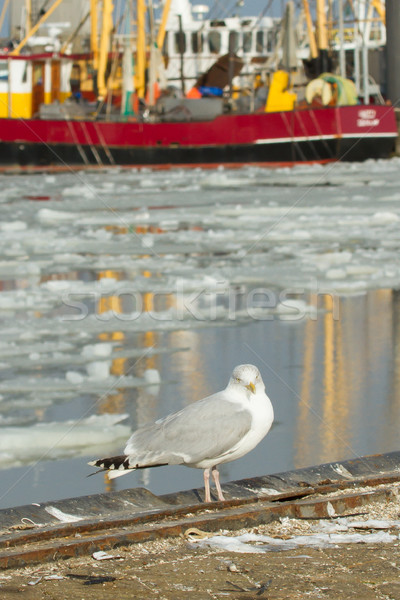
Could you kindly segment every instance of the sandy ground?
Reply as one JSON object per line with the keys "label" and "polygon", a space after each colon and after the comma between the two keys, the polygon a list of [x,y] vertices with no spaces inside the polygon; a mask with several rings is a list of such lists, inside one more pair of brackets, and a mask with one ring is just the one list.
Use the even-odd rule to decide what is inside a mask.
{"label": "sandy ground", "polygon": [[[14,598],[17,593],[28,599],[76,600],[145,598],[154,599],[205,599],[235,598],[246,599],[267,598],[276,600],[308,598],[351,599],[400,599],[400,565],[398,545],[351,546],[321,550],[311,549],[298,549],[294,551],[263,554],[232,554],[224,552],[188,549],[186,543],[180,540],[173,543],[163,544],[159,547],[119,549],[118,554],[123,558],[99,562],[92,559],[80,560],[76,559],[38,569],[7,573],[7,579],[1,579],[0,595],[4,599]],[[64,576],[61,580],[44,578],[55,576]]]}

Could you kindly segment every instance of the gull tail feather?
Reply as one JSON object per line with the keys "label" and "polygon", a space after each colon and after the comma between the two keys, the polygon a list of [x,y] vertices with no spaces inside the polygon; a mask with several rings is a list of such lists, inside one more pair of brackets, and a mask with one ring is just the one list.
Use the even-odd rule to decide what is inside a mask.
{"label": "gull tail feather", "polygon": [[164,466],[168,464],[167,462],[163,463],[149,464],[132,464],[128,455],[118,455],[120,456],[109,457],[88,462],[89,466],[99,467],[99,469],[87,476],[95,475],[97,473],[107,471],[109,479],[113,479],[122,476],[133,470],[155,467]]}
{"label": "gull tail feather", "polygon": [[91,466],[99,467],[99,469],[93,473],[88,476],[90,476],[100,472],[108,471],[108,477],[111,479],[127,474],[132,468],[129,464],[129,457],[125,455],[121,455],[95,460],[88,463]]}

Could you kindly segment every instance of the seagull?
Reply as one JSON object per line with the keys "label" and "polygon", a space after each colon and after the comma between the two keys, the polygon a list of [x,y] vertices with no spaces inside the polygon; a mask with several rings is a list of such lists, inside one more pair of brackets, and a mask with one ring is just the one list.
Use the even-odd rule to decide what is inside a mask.
{"label": "seagull", "polygon": [[87,463],[100,469],[96,472],[106,471],[111,479],[126,474],[131,470],[168,465],[183,465],[204,470],[205,502],[211,502],[210,485],[210,471],[215,484],[219,501],[224,500],[219,478],[218,465],[232,461],[243,456],[253,449],[267,434],[272,424],[274,416],[272,404],[265,392],[265,387],[258,368],[249,364],[236,366],[225,389],[191,404],[179,411],[141,427],[132,434],[127,443],[123,455],[105,458]]}

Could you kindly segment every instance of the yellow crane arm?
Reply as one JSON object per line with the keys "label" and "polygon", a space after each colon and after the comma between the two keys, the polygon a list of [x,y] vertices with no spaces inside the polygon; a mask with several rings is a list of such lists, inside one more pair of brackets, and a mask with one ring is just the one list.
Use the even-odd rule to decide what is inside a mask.
{"label": "yellow crane arm", "polygon": [[371,0],[371,4],[375,9],[383,23],[385,23],[385,8],[381,0]]}

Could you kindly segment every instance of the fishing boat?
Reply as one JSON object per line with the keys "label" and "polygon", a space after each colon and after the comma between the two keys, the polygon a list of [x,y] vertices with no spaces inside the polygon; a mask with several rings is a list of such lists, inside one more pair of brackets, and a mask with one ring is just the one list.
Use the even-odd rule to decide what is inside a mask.
{"label": "fishing boat", "polygon": [[[293,3],[289,2],[283,19],[222,19],[196,20],[188,9],[188,3],[177,5],[178,0],[166,0],[159,23],[154,18],[151,3],[147,9],[150,19],[146,29],[144,0],[138,0],[134,31],[118,29],[113,20],[113,0],[92,1],[88,13],[73,28],[75,35],[90,21],[87,43],[74,50],[73,36],[63,21],[59,23],[50,20],[64,0],[54,0],[49,9],[35,16],[29,11],[24,36],[10,42],[0,55],[0,165],[10,165],[66,168],[95,165],[202,166],[255,164],[260,165],[292,164],[302,162],[354,161],[390,156],[398,132],[393,107],[385,102],[366,76],[361,78],[364,89],[357,89],[357,83],[329,71],[328,40],[320,24],[315,38],[308,2],[304,0],[305,18],[308,28],[308,47],[313,75],[308,81],[299,67],[305,62],[294,45],[292,35]],[[125,22],[131,24],[130,3],[125,3]],[[323,0],[317,0],[320,16],[327,18]]]}

